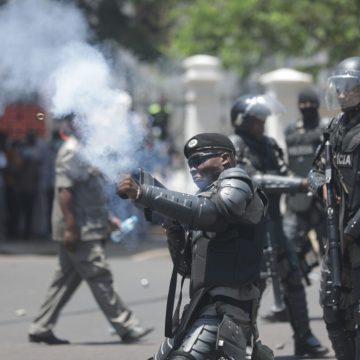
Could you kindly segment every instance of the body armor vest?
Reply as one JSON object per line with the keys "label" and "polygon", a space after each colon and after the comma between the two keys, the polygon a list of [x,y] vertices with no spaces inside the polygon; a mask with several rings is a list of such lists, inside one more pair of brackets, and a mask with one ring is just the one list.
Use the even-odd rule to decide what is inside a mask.
{"label": "body armor vest", "polygon": [[[282,156],[282,151],[274,139],[264,136],[260,141],[253,138],[245,133],[240,133],[233,136],[232,141],[236,139],[235,146],[237,160],[241,168],[245,169],[247,173],[251,176],[258,172],[263,174],[286,175],[288,168],[284,168],[284,164]],[[269,202],[268,212],[272,220],[276,221],[281,218],[280,207],[280,194],[267,194],[266,192]]]}
{"label": "body armor vest", "polygon": [[[247,284],[255,280],[259,277],[263,246],[262,237],[256,234],[259,224],[255,225],[251,225],[243,223],[229,224],[229,226],[224,232],[218,233],[214,232],[194,231],[191,232],[192,253],[192,265],[190,289],[191,294],[202,288],[206,288],[218,286],[238,286]],[[201,195],[210,198],[217,192],[216,182],[211,189]]]}
{"label": "body armor vest", "polygon": [[335,118],[330,127],[330,140],[333,147],[333,162],[339,178],[341,186],[346,194],[346,203],[347,215],[351,218],[360,206],[360,123],[358,123],[353,126],[347,126],[345,123],[345,115],[341,116],[343,117]]}
{"label": "body armor vest", "polygon": [[[288,130],[287,132],[287,136],[291,135],[293,137],[298,134],[297,142],[287,145],[289,168],[296,176],[307,177],[308,174],[312,166],[316,150],[321,143],[321,133],[318,128],[307,130],[302,127],[297,126]],[[313,202],[313,197],[306,194],[297,194],[287,197],[287,204],[288,208],[295,212],[303,212],[309,210]],[[303,136],[307,133],[312,133],[309,137]],[[313,134],[318,136],[312,136]]]}

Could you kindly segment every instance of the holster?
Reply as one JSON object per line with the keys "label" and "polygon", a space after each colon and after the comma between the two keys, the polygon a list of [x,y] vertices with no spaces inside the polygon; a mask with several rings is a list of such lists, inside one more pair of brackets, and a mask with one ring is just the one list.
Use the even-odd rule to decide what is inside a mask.
{"label": "holster", "polygon": [[217,356],[223,356],[228,357],[236,359],[245,359],[246,353],[246,341],[245,336],[240,326],[235,323],[231,318],[225,315],[222,321],[219,326],[218,330],[217,341]]}

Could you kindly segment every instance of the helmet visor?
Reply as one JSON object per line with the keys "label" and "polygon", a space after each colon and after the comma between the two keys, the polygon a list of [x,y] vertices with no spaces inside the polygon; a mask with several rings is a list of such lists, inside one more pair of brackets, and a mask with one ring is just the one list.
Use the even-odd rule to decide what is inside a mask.
{"label": "helmet visor", "polygon": [[327,106],[330,110],[345,110],[354,107],[360,103],[360,71],[354,70],[350,70],[342,72],[338,71],[328,78],[328,82],[326,91],[325,95],[325,99]]}
{"label": "helmet visor", "polygon": [[260,95],[258,96],[249,97],[246,101],[247,105],[244,115],[249,115],[265,121],[268,116],[273,115],[277,115],[282,114],[286,111],[284,107],[277,99],[270,95]]}

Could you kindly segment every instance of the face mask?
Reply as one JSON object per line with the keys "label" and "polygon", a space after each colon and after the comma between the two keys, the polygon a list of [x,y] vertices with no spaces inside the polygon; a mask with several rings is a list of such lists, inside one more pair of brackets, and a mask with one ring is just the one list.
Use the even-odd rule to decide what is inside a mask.
{"label": "face mask", "polygon": [[317,108],[309,107],[308,108],[304,108],[300,109],[300,110],[302,114],[304,125],[306,127],[317,126],[319,117]]}
{"label": "face mask", "polygon": [[196,186],[200,189],[198,190],[202,190],[209,186],[212,182],[210,179],[206,178],[200,178],[202,179],[197,179],[195,182]]}

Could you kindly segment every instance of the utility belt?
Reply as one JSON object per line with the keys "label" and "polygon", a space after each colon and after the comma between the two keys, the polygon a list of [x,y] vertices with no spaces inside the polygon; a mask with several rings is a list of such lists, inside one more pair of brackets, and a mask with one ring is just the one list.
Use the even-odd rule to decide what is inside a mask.
{"label": "utility belt", "polygon": [[209,305],[213,304],[218,301],[234,306],[239,308],[245,312],[251,315],[253,310],[253,308],[254,300],[238,300],[234,298],[224,295],[217,295],[213,296],[209,294],[208,293],[205,297],[204,301],[204,305]]}

